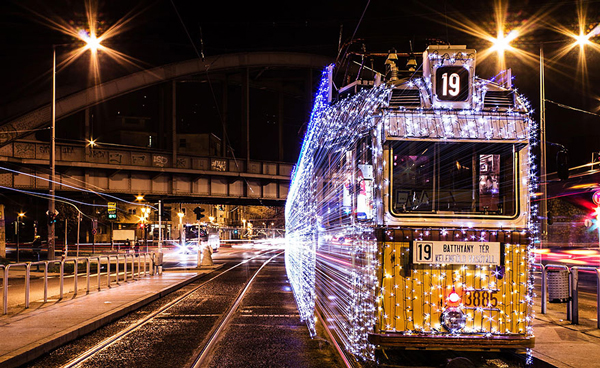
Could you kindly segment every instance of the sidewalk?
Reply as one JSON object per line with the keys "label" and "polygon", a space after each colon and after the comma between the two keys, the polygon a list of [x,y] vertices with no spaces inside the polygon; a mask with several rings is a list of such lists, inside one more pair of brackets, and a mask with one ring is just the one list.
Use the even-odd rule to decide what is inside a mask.
{"label": "sidewalk", "polygon": [[221,263],[210,268],[166,271],[162,275],[150,276],[118,285],[113,285],[110,289],[79,295],[70,300],[68,294],[62,301],[54,303],[40,303],[32,302],[32,306],[17,313],[0,317],[0,330],[3,337],[0,341],[0,367],[15,367],[29,362],[58,347],[117,319],[157,299],[194,281],[204,275],[222,267]]}
{"label": "sidewalk", "polygon": [[600,330],[596,325],[596,304],[590,305],[582,305],[580,309],[580,325],[574,325],[566,319],[566,303],[559,304],[547,303],[547,314],[540,314],[539,296],[535,303],[536,316],[533,323],[535,338],[535,346],[533,350],[534,357],[559,368],[600,367]]}

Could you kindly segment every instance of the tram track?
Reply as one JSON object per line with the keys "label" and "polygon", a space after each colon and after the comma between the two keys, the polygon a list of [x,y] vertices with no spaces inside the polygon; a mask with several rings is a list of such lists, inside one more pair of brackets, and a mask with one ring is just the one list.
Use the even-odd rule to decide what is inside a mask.
{"label": "tram track", "polygon": [[[108,355],[106,351],[119,344],[132,344],[129,340],[136,341],[132,336],[143,328],[166,318],[184,320],[204,318],[217,319],[215,323],[200,348],[195,351],[193,362],[187,366],[196,367],[200,366],[211,347],[218,338],[220,333],[234,312],[257,275],[267,263],[284,252],[276,251],[271,250],[259,254],[236,264],[194,287],[133,323],[129,326],[106,338],[62,365],[62,367],[76,367],[87,366],[90,361],[103,354]],[[225,313],[172,313],[168,312],[188,301],[196,293],[206,288],[214,282],[243,265],[272,254],[276,252],[259,267],[245,284],[233,302]]]}
{"label": "tram track", "polygon": [[190,367],[193,368],[200,368],[204,364],[209,353],[215,344],[223,330],[237,309],[256,277],[260,272],[269,262],[284,253],[280,252],[270,258],[265,262],[261,266],[254,274],[250,280],[246,284],[245,288],[240,293],[224,317],[215,328],[208,341]]}

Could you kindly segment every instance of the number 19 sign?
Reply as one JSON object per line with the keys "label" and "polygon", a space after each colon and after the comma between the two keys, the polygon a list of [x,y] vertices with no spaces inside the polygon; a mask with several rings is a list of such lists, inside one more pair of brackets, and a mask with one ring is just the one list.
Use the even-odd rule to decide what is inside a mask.
{"label": "number 19 sign", "polygon": [[469,96],[469,73],[467,69],[461,66],[443,66],[437,68],[435,80],[435,91],[437,99],[441,101],[466,101]]}
{"label": "number 19 sign", "polygon": [[449,241],[414,241],[412,249],[413,255],[413,263],[418,264],[459,264],[482,265],[500,265],[501,259],[501,242],[471,242]]}

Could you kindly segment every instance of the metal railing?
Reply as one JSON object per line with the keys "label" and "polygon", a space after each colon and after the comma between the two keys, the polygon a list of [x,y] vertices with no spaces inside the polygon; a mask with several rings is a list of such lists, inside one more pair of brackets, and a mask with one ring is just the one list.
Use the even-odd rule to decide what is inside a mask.
{"label": "metal railing", "polygon": [[[43,302],[48,303],[48,292],[49,266],[59,265],[59,288],[58,295],[61,300],[64,295],[65,279],[72,274],[65,276],[65,264],[73,264],[73,295],[77,295],[79,288],[79,264],[85,264],[86,293],[90,292],[91,288],[90,284],[92,264],[96,264],[97,291],[102,290],[101,273],[102,267],[105,266],[106,272],[106,288],[111,288],[112,278],[110,273],[114,272],[114,281],[118,286],[122,274],[122,281],[127,282],[129,276],[132,281],[136,279],[135,262],[137,258],[137,278],[155,274],[156,262],[156,254],[152,252],[148,253],[105,255],[91,257],[69,258],[61,260],[18,263],[5,265],[0,265],[0,273],[3,277],[2,284],[3,315],[8,313],[10,269],[25,267],[24,296],[25,308],[29,308],[30,304],[31,280],[31,267],[35,265],[38,270],[43,265]],[[128,260],[130,260],[130,271],[128,271]]]}
{"label": "metal railing", "polygon": [[575,266],[569,267],[565,265],[547,264],[548,265],[538,264],[533,264],[533,266],[541,269],[541,314],[546,314],[547,310],[548,289],[547,284],[547,273],[548,269],[557,269],[566,270],[568,273],[568,293],[569,297],[567,303],[567,320],[571,321],[572,324],[579,324],[579,271],[582,270],[595,272],[596,278],[596,308],[597,328],[600,328],[600,269],[595,267],[581,266]]}

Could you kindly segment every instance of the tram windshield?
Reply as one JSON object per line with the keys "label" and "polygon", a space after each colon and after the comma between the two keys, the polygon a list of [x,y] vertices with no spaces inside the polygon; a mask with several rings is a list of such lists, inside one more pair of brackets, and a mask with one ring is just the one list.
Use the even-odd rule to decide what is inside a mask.
{"label": "tram windshield", "polygon": [[391,144],[391,160],[393,167],[391,180],[392,188],[392,214],[397,215],[413,213],[440,213],[449,212],[465,214],[479,214],[509,216],[515,216],[517,209],[518,177],[517,148],[514,144],[504,143],[473,143],[396,141]]}

